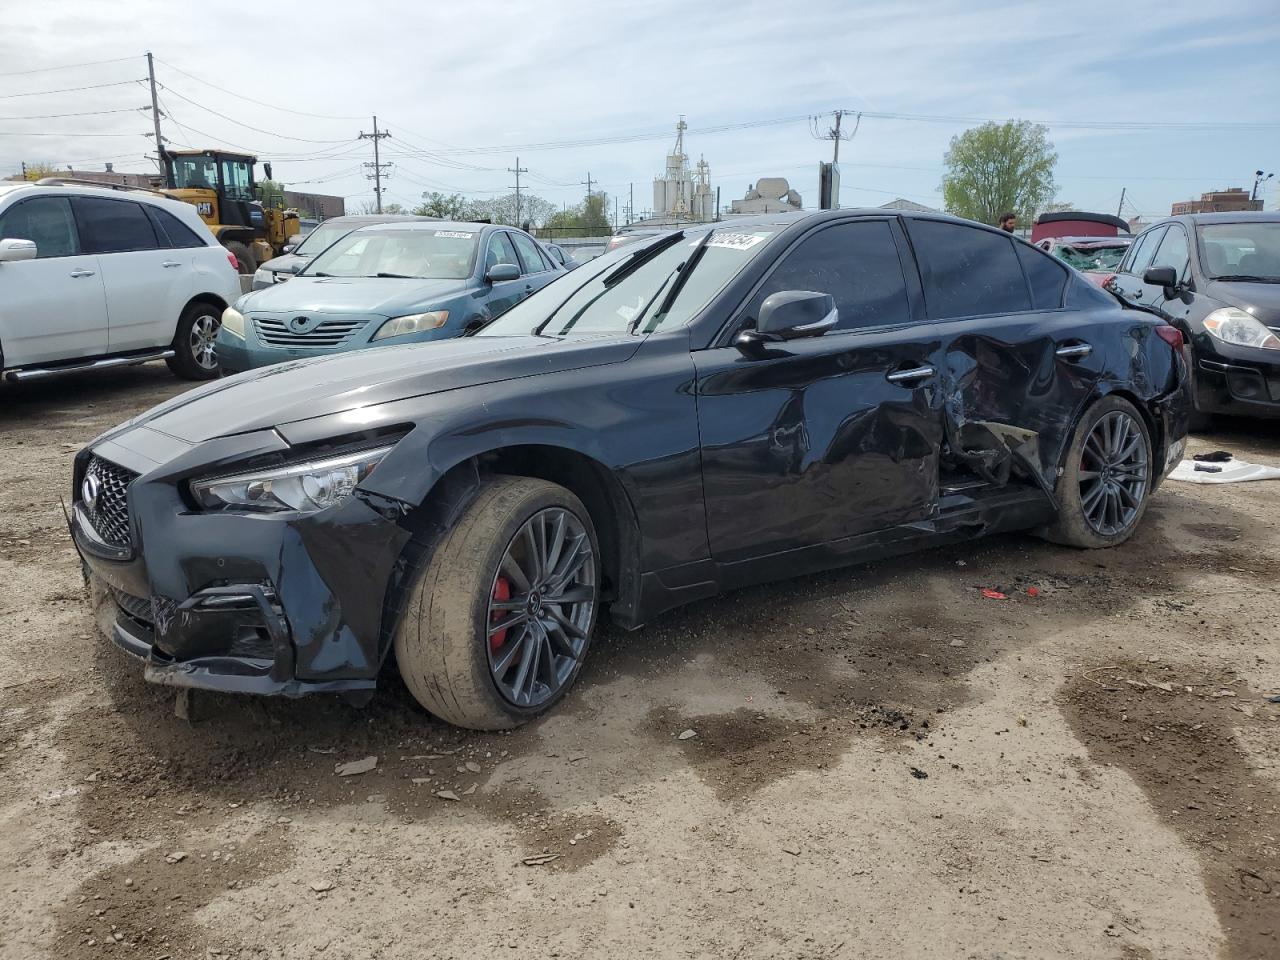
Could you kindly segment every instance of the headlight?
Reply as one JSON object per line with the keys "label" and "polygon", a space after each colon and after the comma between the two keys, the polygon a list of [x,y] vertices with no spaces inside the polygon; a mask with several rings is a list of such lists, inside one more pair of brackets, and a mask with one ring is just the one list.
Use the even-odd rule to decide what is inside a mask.
{"label": "headlight", "polygon": [[1269,349],[1280,349],[1280,338],[1253,316],[1243,310],[1233,307],[1226,307],[1214,311],[1205,318],[1204,325],[1212,336],[1224,342],[1239,345]]}
{"label": "headlight", "polygon": [[221,330],[231,335],[243,340],[245,336],[244,316],[234,308],[228,307],[223,312],[221,322]]}
{"label": "headlight", "polygon": [[449,315],[447,310],[436,311],[398,317],[390,319],[381,326],[372,338],[373,341],[416,333],[439,328],[445,324]]}
{"label": "headlight", "polygon": [[336,505],[348,497],[359,483],[366,478],[393,447],[386,446],[277,468],[193,482],[190,489],[201,507],[214,510],[229,508],[260,512],[291,512],[311,513]]}

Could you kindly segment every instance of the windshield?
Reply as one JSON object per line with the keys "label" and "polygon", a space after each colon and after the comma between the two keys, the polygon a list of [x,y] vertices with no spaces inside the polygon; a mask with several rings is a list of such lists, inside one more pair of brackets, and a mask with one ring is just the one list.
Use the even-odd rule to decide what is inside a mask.
{"label": "windshield", "polygon": [[311,260],[300,276],[363,277],[435,279],[465,279],[471,277],[480,233],[473,230],[421,229],[373,230],[367,228],[349,233]]}
{"label": "windshield", "polygon": [[1053,252],[1063,261],[1077,270],[1088,271],[1108,271],[1116,269],[1128,248],[1128,243],[1108,246],[1075,247],[1068,245],[1058,245]]}
{"label": "windshield", "polygon": [[[670,235],[627,246],[600,257],[570,273],[519,304],[479,332],[478,336],[526,336],[539,328],[544,336],[595,335],[652,332],[660,328],[667,329],[687,323],[761,250],[773,232],[765,230],[742,233],[714,230],[703,247],[704,233]],[[664,313],[663,308],[683,267],[688,271],[676,296]]]}
{"label": "windshield", "polygon": [[176,156],[171,159],[174,187],[181,189],[208,189],[212,190],[217,188],[218,178],[216,162],[212,157],[201,155],[195,156]]}
{"label": "windshield", "polygon": [[1280,221],[1252,221],[1244,222],[1200,225],[1198,229],[1204,271],[1209,278],[1216,279],[1235,277],[1265,282],[1280,282]]}
{"label": "windshield", "polygon": [[311,257],[321,252],[337,240],[351,232],[355,227],[350,225],[336,224],[322,224],[309,233],[293,251],[296,255]]}

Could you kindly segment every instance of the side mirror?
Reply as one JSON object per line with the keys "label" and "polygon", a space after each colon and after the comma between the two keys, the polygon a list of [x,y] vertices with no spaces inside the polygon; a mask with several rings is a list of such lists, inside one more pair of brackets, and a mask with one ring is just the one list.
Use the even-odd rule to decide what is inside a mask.
{"label": "side mirror", "polygon": [[271,162],[263,162],[263,170],[265,175],[265,179],[269,180],[273,180],[272,166]]}
{"label": "side mirror", "polygon": [[513,264],[501,263],[503,264],[496,264],[489,268],[485,278],[487,282],[494,283],[515,280],[520,277],[520,268]]}
{"label": "side mirror", "polygon": [[14,238],[0,239],[0,262],[10,262],[30,260],[37,258],[37,244],[30,240]]}
{"label": "side mirror", "polygon": [[1163,287],[1167,299],[1178,286],[1177,275],[1172,267],[1151,267],[1146,269],[1143,275],[1143,282],[1149,285]]}
{"label": "side mirror", "polygon": [[288,271],[296,275],[307,265],[307,261],[300,261],[292,264],[288,267]]}
{"label": "side mirror", "polygon": [[812,291],[782,291],[771,295],[765,299],[760,308],[755,332],[766,339],[778,341],[820,336],[835,326],[838,321],[838,310],[831,295]]}

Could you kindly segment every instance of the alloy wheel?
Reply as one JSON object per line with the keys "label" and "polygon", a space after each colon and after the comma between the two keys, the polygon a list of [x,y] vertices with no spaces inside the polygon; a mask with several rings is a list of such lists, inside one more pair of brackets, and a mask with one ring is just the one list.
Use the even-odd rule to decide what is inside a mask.
{"label": "alloy wheel", "polygon": [[1135,520],[1147,491],[1148,479],[1148,451],[1142,428],[1128,412],[1117,410],[1106,414],[1095,423],[1084,443],[1078,476],[1081,505],[1087,522],[1098,533],[1104,536],[1113,536],[1126,530]]}
{"label": "alloy wheel", "polygon": [[212,370],[217,369],[216,339],[220,323],[218,318],[205,314],[197,317],[192,325],[190,337],[190,347],[192,358],[201,369]]}
{"label": "alloy wheel", "polygon": [[554,698],[571,679],[586,650],[597,593],[596,576],[591,540],[582,522],[570,511],[555,506],[535,512],[519,529],[506,548],[489,593],[486,643],[492,680],[503,697],[518,707],[535,708]]}

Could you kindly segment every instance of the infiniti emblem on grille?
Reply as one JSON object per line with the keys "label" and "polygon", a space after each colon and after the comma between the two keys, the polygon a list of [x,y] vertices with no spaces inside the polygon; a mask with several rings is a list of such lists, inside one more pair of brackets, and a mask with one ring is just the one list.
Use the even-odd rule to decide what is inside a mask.
{"label": "infiniti emblem on grille", "polygon": [[297,333],[301,333],[306,332],[311,323],[310,318],[303,316],[296,316],[289,321],[290,329]]}
{"label": "infiniti emblem on grille", "polygon": [[101,490],[101,483],[98,477],[92,473],[88,473],[82,483],[81,490],[82,499],[88,510],[92,511],[96,510],[97,503]]}

